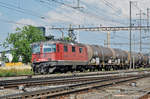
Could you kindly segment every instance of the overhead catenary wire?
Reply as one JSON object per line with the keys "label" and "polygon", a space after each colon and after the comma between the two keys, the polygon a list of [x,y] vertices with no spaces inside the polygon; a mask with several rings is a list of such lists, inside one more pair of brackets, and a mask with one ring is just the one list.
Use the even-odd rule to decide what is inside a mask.
{"label": "overhead catenary wire", "polygon": [[72,9],[76,9],[76,8],[68,4],[61,2],[60,2],[56,0],[45,0],[48,1],[52,1],[65,6],[72,8]]}
{"label": "overhead catenary wire", "polygon": [[[144,10],[137,5],[137,1],[136,3],[133,3],[134,8],[135,6],[140,12],[140,9],[143,13]],[[135,1],[134,0],[134,2],[135,2]]]}
{"label": "overhead catenary wire", "polygon": [[[114,11],[116,12],[120,10],[122,8],[116,7],[111,3],[107,0],[102,0],[102,1],[105,5],[109,7]],[[121,17],[127,17],[125,18],[129,19],[129,16],[125,14],[120,14],[122,15],[118,14],[115,14],[116,16]]]}
{"label": "overhead catenary wire", "polygon": [[[52,9],[54,8],[50,5],[51,3],[47,1],[43,0],[33,0],[40,3],[44,4],[46,4],[44,5],[41,6],[45,7],[45,6],[46,5],[46,7],[50,8],[51,9]],[[61,12],[56,10],[55,10],[55,12]],[[65,15],[63,15],[67,17],[69,16]]]}
{"label": "overhead catenary wire", "polygon": [[[80,9],[77,9],[77,7],[74,7],[70,5],[56,0],[38,0],[39,2],[41,2],[41,3],[45,3],[47,6],[50,7],[50,1],[52,1],[59,4],[58,4],[66,6],[66,7],[72,8],[73,10],[76,10],[90,17],[92,16],[92,17],[95,17],[96,19],[98,19],[98,20],[103,20],[108,22],[119,23],[119,24],[123,24],[126,25],[127,23],[121,22],[121,21],[116,21],[116,20],[110,19],[108,20],[108,19],[106,20],[103,16],[100,16],[101,14],[98,15],[98,12],[96,11],[96,14],[95,13],[91,13],[91,12],[84,11]],[[63,7],[62,9],[64,9]],[[68,15],[67,17],[69,17]],[[37,0],[36,0],[37,1]],[[92,11],[93,12],[93,11]],[[65,15],[66,16],[66,15]]]}
{"label": "overhead catenary wire", "polygon": [[[102,12],[102,13],[99,12],[97,8],[93,7],[88,6],[90,7],[87,8],[92,9],[90,12],[86,11],[87,12],[83,11],[83,12],[88,14],[92,14],[90,15],[93,16],[99,19],[101,18],[101,19],[105,21],[117,23],[121,24],[126,25],[127,23],[117,20],[108,18],[106,18],[107,15]],[[93,13],[94,12],[96,13]],[[104,18],[104,16],[105,16],[105,17]]]}
{"label": "overhead catenary wire", "polygon": [[9,20],[4,19],[0,19],[1,22],[13,24],[20,25],[32,25],[30,24],[26,24],[22,23]]}
{"label": "overhead catenary wire", "polygon": [[29,15],[38,17],[42,19],[45,19],[47,17],[40,15],[40,14],[28,9],[26,9],[19,7],[9,4],[5,3],[0,1],[0,7],[7,8],[7,9],[15,11],[21,13]]}
{"label": "overhead catenary wire", "polygon": [[[46,7],[50,9],[55,9],[52,5],[51,7],[52,4],[48,1],[50,0],[33,0],[35,1],[39,3],[40,3],[41,6]],[[61,16],[66,17],[70,17],[70,15],[68,14],[64,14]],[[55,14],[57,12],[58,13],[62,13],[62,11],[60,10],[55,10]],[[63,7],[62,9],[64,9]],[[48,24],[47,26],[49,26]],[[47,15],[47,17],[48,17],[48,16]]]}
{"label": "overhead catenary wire", "polygon": [[126,23],[117,21],[110,19],[109,20],[104,18],[103,16],[97,15],[97,12],[96,14],[92,12],[89,12],[78,9],[68,4],[61,2],[60,2],[56,0],[45,0],[48,1],[52,1],[57,3],[61,5],[63,5],[67,7],[71,8],[80,12],[90,17],[92,17],[90,16],[94,17],[99,20],[101,19],[102,20],[109,22],[117,23],[126,25]]}

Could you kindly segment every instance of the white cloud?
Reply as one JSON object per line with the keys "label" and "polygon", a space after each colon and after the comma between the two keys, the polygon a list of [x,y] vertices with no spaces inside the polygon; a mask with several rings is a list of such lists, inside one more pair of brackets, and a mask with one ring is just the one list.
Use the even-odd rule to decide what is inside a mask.
{"label": "white cloud", "polygon": [[12,27],[14,31],[17,27],[22,27],[26,25],[40,26],[41,25],[36,22],[30,19],[26,19],[24,18],[19,20],[15,23],[19,23],[12,26],[14,27]]}
{"label": "white cloud", "polygon": [[17,22],[19,23],[32,25],[37,25],[37,23],[30,19],[23,19],[25,18],[18,20]]}
{"label": "white cloud", "polygon": [[86,12],[81,12],[77,10],[74,10],[70,8],[64,6],[60,6],[62,7],[58,8],[54,11],[50,11],[47,13],[48,19],[46,22],[48,22],[50,24],[59,23],[59,24],[63,23],[62,24],[66,23],[67,25],[67,23],[70,24],[103,24],[107,25],[105,24],[109,24],[111,25],[115,23],[116,25],[116,22],[113,22],[113,19],[109,19],[109,20],[105,18],[105,16],[100,15],[93,13],[92,14],[85,11]]}
{"label": "white cloud", "polygon": [[[130,0],[94,0],[80,0],[82,1],[81,6],[84,6],[83,12],[84,11],[87,13],[83,13],[73,9],[65,6],[61,6],[52,11],[49,11],[46,15],[48,16],[48,20],[45,22],[48,22],[50,24],[55,24],[57,23],[62,24],[66,23],[65,24],[101,24],[106,26],[119,25],[123,25],[124,23],[128,24],[129,20],[129,2]],[[148,9],[150,2],[150,0],[136,0],[138,1],[137,5],[138,3],[139,8],[145,8],[145,12],[147,7]],[[135,14],[138,13],[139,13],[139,11],[133,4],[132,6],[132,16],[133,18],[137,18],[138,16]]]}

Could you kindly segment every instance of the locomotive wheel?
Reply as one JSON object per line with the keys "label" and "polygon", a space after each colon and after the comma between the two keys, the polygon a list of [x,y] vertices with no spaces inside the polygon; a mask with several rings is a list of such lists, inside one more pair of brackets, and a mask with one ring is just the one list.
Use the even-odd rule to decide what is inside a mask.
{"label": "locomotive wheel", "polygon": [[45,68],[40,67],[38,68],[37,69],[37,73],[43,74],[47,74]]}
{"label": "locomotive wheel", "polygon": [[56,67],[50,67],[48,72],[51,73],[53,73],[56,69]]}
{"label": "locomotive wheel", "polygon": [[50,69],[47,67],[44,68],[42,68],[43,74],[48,74],[50,72],[48,70]]}
{"label": "locomotive wheel", "polygon": [[38,70],[35,66],[33,69],[34,74],[37,74],[38,72]]}
{"label": "locomotive wheel", "polygon": [[80,72],[84,72],[87,71],[83,68],[80,68],[79,70]]}
{"label": "locomotive wheel", "polygon": [[37,73],[36,69],[37,68],[33,67],[33,72],[36,73]]}
{"label": "locomotive wheel", "polygon": [[40,69],[41,74],[46,74],[45,71],[45,69],[43,68]]}
{"label": "locomotive wheel", "polygon": [[39,73],[38,66],[39,65],[32,64],[32,68],[34,73],[35,74]]}

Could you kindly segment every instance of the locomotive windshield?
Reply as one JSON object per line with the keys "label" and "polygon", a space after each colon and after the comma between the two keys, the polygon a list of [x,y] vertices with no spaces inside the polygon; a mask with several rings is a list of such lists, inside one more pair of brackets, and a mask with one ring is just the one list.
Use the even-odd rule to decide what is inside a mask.
{"label": "locomotive windshield", "polygon": [[56,52],[56,45],[54,44],[44,44],[43,47],[43,53]]}
{"label": "locomotive windshield", "polygon": [[35,44],[37,45],[33,45],[32,48],[32,53],[37,54],[35,53],[40,53],[40,44]]}

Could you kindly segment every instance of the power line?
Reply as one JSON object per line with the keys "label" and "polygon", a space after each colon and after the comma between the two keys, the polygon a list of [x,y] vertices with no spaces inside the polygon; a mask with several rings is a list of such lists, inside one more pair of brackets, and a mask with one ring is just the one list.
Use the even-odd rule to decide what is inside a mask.
{"label": "power line", "polygon": [[[109,43],[112,45],[127,45],[127,46],[131,44],[127,43]],[[137,43],[132,43],[132,45],[140,45],[140,42],[135,42]],[[148,42],[144,43],[141,44],[145,45],[150,45],[150,43],[146,43]],[[106,43],[105,42],[105,44],[106,44]]]}
{"label": "power line", "polygon": [[[87,14],[90,14],[95,17],[96,16],[96,18],[98,18],[98,19],[101,18],[103,20],[111,22],[110,21],[115,23],[123,24],[126,25],[127,23],[124,22],[118,21],[117,20],[109,19],[107,18],[107,20],[106,20],[106,17],[104,17],[104,15],[106,16],[106,14],[103,13],[99,13],[99,10],[96,7],[90,7],[90,6],[88,6],[89,9],[92,9],[92,11],[88,12],[86,10]],[[120,17],[119,15],[114,14],[116,16]],[[85,11],[81,11],[85,13]],[[112,9],[113,7],[111,7]],[[93,12],[95,12],[94,14]],[[95,8],[95,9],[94,8]],[[99,13],[99,14],[98,13]],[[101,16],[100,16],[101,15]]]}
{"label": "power line", "polygon": [[4,19],[0,19],[1,23],[2,22],[13,24],[22,25],[32,25],[30,24],[26,24],[13,21]]}
{"label": "power line", "polygon": [[[49,2],[42,0],[34,0],[34,1],[39,3],[41,6],[46,7],[50,9],[54,9],[52,8],[54,7],[50,6],[50,2]],[[44,5],[43,6],[43,4],[44,4]]]}
{"label": "power line", "polygon": [[122,24],[126,25],[127,24],[123,22],[119,22],[111,19],[105,19],[104,17],[97,15],[97,12],[96,14],[92,13],[94,11],[90,12],[87,12],[86,10],[86,12],[82,10],[74,8],[74,7],[65,3],[57,1],[58,0],[45,0],[48,1],[52,1],[65,6],[73,9],[85,14],[91,17],[91,16],[97,18],[95,19],[99,19],[100,21],[100,19],[105,21],[110,22],[110,21],[116,23]]}
{"label": "power line", "polygon": [[[106,20],[106,16],[108,16],[104,13],[102,12],[101,14],[100,11],[97,9],[99,8],[93,7],[88,6],[88,9],[91,11],[86,11],[85,13],[85,10],[83,11],[82,12],[95,17],[95,18],[104,20],[104,21],[117,23],[122,24],[126,24],[126,23],[112,19],[108,18]],[[94,13],[93,14],[93,12],[94,12]]]}
{"label": "power line", "polygon": [[143,8],[142,10],[139,6],[138,8],[137,1],[134,1],[133,6],[136,7],[140,12],[140,10],[143,11]]}
{"label": "power line", "polygon": [[129,38],[121,36],[115,34],[113,38],[118,37],[124,39],[128,39],[129,41]]}
{"label": "power line", "polygon": [[71,8],[76,9],[76,8],[68,4],[61,2],[60,2],[56,0],[45,0],[48,1],[52,1],[57,3]]}
{"label": "power line", "polygon": [[[49,0],[44,1],[46,0],[33,0],[40,3],[43,3],[39,5],[41,5],[45,7],[46,4],[46,8],[47,7],[51,9],[53,9],[53,7],[52,7],[50,2],[49,1]],[[68,17],[69,17],[69,15],[63,14],[63,16]],[[61,11],[55,10],[55,12],[61,13]],[[63,7],[62,9],[64,9]],[[42,5],[43,4],[45,5]]]}
{"label": "power line", "polygon": [[[107,0],[102,0],[102,1],[105,5],[109,7],[114,11],[116,12],[120,10],[122,8],[117,8],[111,3]],[[127,19],[129,19],[128,15],[122,14],[123,15],[117,14],[119,15],[114,14],[119,17],[121,16],[122,17],[126,16]]]}
{"label": "power line", "polygon": [[[92,14],[92,16],[97,16],[95,17],[99,19],[100,18],[103,20],[107,21],[111,22],[109,21],[116,23],[122,24],[126,25],[128,23],[126,23],[112,19],[109,19],[110,17],[106,19],[106,17],[104,17],[104,13],[97,14],[100,12],[96,10],[98,10],[99,9],[94,9],[95,10],[91,12],[87,12]],[[99,15],[103,15],[103,17],[101,16]],[[94,12],[95,11],[95,13],[91,13]],[[106,13],[105,16],[107,16]],[[90,8],[92,9],[94,8]],[[89,8],[89,7],[88,6],[88,8]]]}
{"label": "power line", "polygon": [[31,10],[21,8],[13,5],[2,2],[0,2],[0,6],[8,9],[16,11],[21,13],[30,15],[34,16],[39,17],[42,19],[46,19],[45,18],[44,16],[40,16],[40,14],[35,12]]}

